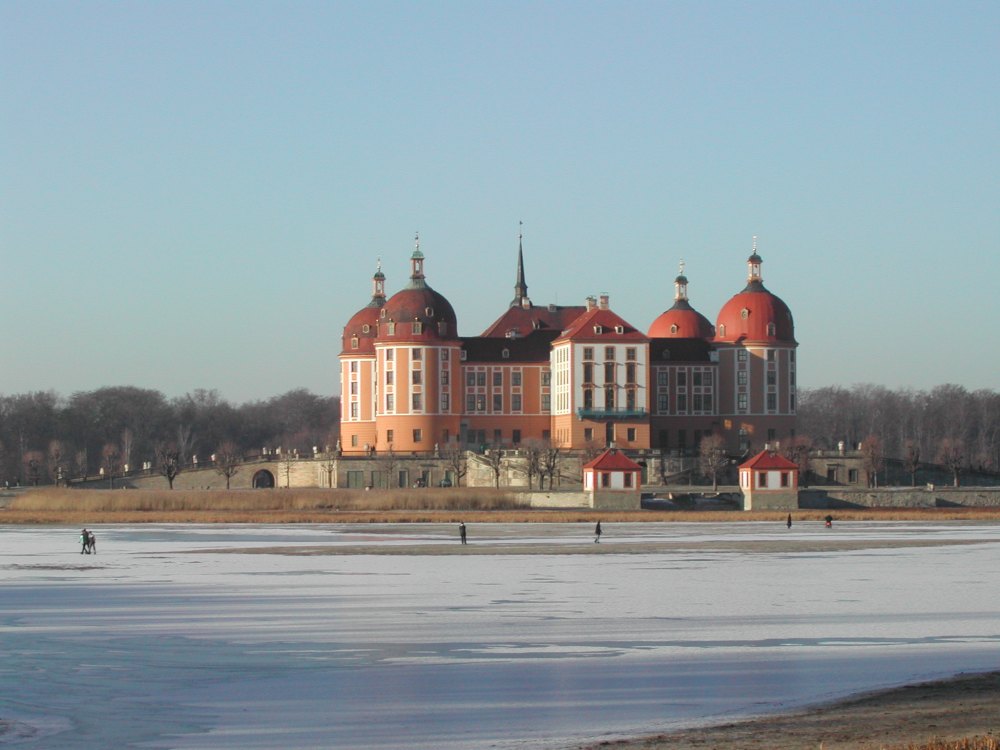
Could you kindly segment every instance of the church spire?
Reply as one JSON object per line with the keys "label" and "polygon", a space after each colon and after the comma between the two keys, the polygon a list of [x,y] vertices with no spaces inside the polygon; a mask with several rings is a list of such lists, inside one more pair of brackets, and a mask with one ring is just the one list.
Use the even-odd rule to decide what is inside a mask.
{"label": "church spire", "polygon": [[[519,243],[516,280],[515,285],[515,296],[509,307],[531,307],[531,302],[527,295],[527,285],[525,279],[523,260],[523,232],[519,231],[518,239]],[[519,227],[523,227],[523,222],[519,222]]]}

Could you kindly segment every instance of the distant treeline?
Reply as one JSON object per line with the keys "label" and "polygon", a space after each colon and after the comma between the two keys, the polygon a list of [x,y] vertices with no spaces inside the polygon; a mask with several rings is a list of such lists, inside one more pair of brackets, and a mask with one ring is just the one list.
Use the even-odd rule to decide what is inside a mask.
{"label": "distant treeline", "polygon": [[[222,449],[248,456],[260,454],[264,449],[307,454],[335,445],[339,428],[339,397],[318,396],[302,388],[265,400],[234,405],[214,391],[198,390],[173,400],[154,390],[121,386],[74,393],[66,399],[51,391],[0,396],[0,482],[30,484],[95,475],[105,466],[140,468],[146,462],[154,463],[167,445],[183,464],[198,456],[203,460]],[[883,456],[902,459],[916,450],[923,463],[949,463],[958,460],[962,466],[1000,472],[1000,393],[986,389],[971,392],[957,385],[942,385],[928,391],[857,385],[847,388],[835,386],[799,390],[797,434],[814,448],[834,450],[842,440],[851,449],[874,437]],[[946,447],[950,457],[947,462],[940,456]]]}
{"label": "distant treeline", "polygon": [[122,385],[75,393],[66,399],[51,391],[0,396],[0,482],[33,484],[97,474],[113,452],[115,467],[137,469],[147,462],[156,462],[157,452],[168,446],[186,463],[195,455],[204,461],[224,445],[245,455],[261,454],[262,449],[307,452],[335,443],[339,424],[339,397],[319,396],[301,388],[268,399],[236,405],[222,398],[215,390],[198,390],[170,400],[158,391]]}
{"label": "distant treeline", "polygon": [[905,459],[915,449],[923,463],[949,464],[954,460],[964,467],[994,472],[1000,471],[1000,393],[984,389],[971,392],[958,385],[941,385],[930,390],[892,389],[868,384],[847,388],[834,386],[799,390],[797,434],[810,439],[813,447],[834,450],[842,440],[847,448],[856,448],[872,436],[880,442],[883,455],[888,458]]}

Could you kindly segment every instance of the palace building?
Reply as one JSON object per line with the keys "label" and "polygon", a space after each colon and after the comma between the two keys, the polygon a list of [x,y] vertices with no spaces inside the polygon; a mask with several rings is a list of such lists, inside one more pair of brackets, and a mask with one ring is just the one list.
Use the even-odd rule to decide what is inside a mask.
{"label": "palace building", "polygon": [[748,260],[745,287],[722,306],[714,325],[691,306],[683,264],[675,282],[674,303],[643,332],[613,312],[607,295],[587,298],[581,306],[535,306],[527,295],[522,244],[519,240],[514,298],[507,309],[478,337],[459,337],[456,313],[446,298],[427,283],[418,239],[407,285],[387,299],[381,266],[372,278],[372,299],[344,326],[341,355],[341,450],[345,456],[385,452],[408,453],[436,452],[448,448],[517,447],[529,441],[541,441],[568,451],[613,446],[626,451],[650,450],[682,454],[696,452],[703,436],[721,434],[731,454],[744,454],[795,435],[796,347],[792,314],[784,302],[765,288],[756,243]]}

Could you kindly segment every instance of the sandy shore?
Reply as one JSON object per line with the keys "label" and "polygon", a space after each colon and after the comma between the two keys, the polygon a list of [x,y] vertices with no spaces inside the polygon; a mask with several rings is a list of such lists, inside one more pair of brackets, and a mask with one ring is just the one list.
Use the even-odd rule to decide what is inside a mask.
{"label": "sandy shore", "polygon": [[1000,736],[1000,672],[956,676],[958,677],[856,696],[842,701],[805,710],[700,728],[621,741],[610,741],[583,746],[580,750],[749,750],[880,750],[884,748],[904,748],[940,740],[949,741],[985,735]]}

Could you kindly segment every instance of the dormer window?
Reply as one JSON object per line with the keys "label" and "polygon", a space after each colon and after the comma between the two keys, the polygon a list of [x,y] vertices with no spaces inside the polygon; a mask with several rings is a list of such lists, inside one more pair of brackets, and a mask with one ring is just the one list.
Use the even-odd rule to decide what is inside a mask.
{"label": "dormer window", "polygon": [[353,336],[351,340],[351,348],[354,349],[358,349],[359,347],[359,339],[357,336]]}
{"label": "dormer window", "polygon": [[623,334],[624,332],[624,327],[621,325],[616,325],[615,328],[615,332],[618,334]]}
{"label": "dormer window", "polygon": [[767,326],[767,336],[776,336],[776,327],[774,323],[770,322]]}
{"label": "dormer window", "polygon": [[413,334],[416,335],[422,334],[423,330],[422,322],[418,321],[414,321],[412,325]]}
{"label": "dormer window", "polygon": [[395,322],[389,321],[387,324],[387,335],[391,336],[395,336]]}
{"label": "dormer window", "polygon": [[506,348],[502,350],[501,355],[503,359],[509,359],[510,355],[510,350]]}
{"label": "dormer window", "polygon": [[593,330],[595,334],[602,334],[603,332],[603,327],[600,325],[595,325]]}
{"label": "dormer window", "polygon": [[746,320],[749,316],[750,312],[748,308],[743,308],[741,311],[741,318]]}
{"label": "dormer window", "polygon": [[434,315],[434,311],[432,307],[426,307],[425,310],[425,315],[431,319]]}
{"label": "dormer window", "polygon": [[465,349],[461,350],[460,351],[460,361],[466,361],[467,357],[467,353]]}
{"label": "dormer window", "polygon": [[678,327],[676,324],[672,324],[670,328],[671,335],[672,334],[676,334],[678,331]]}
{"label": "dormer window", "polygon": [[447,322],[443,321],[439,321],[437,325],[438,335],[442,336],[446,336],[448,331],[448,326]]}
{"label": "dormer window", "polygon": [[719,328],[719,333],[720,337],[725,337],[726,333],[726,327],[723,323]]}
{"label": "dormer window", "polygon": [[365,323],[362,327],[362,332],[366,334],[370,333],[370,325]]}

